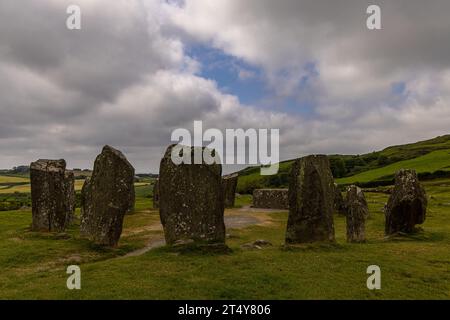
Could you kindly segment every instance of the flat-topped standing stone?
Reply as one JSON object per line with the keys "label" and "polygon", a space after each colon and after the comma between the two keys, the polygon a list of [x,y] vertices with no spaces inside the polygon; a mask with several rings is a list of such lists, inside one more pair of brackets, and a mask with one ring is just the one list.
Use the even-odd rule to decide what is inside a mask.
{"label": "flat-topped standing stone", "polygon": [[334,182],[330,167],[329,161],[327,156],[317,155],[306,157],[296,160],[292,168],[289,190],[289,215],[286,234],[286,243],[290,244],[329,241],[333,242],[335,238],[333,217],[334,195]]}
{"label": "flat-topped standing stone", "polygon": [[[165,235],[166,243],[171,244],[181,241],[189,241],[224,244],[225,240],[224,207],[223,189],[221,176],[222,168],[220,162],[213,164],[174,164],[171,158],[172,151],[176,146],[172,145],[167,150],[160,164],[159,182],[160,208],[160,216]],[[186,148],[191,151],[192,160],[195,151],[198,147]]]}
{"label": "flat-topped standing stone", "polygon": [[68,179],[65,172],[66,166],[65,160],[41,160],[31,163],[30,168],[31,191],[32,203],[32,231],[57,232],[63,232],[67,225],[68,217],[74,212],[71,212],[71,190],[73,190],[73,180]]}
{"label": "flat-topped standing stone", "polygon": [[86,180],[82,190],[82,206],[81,223],[80,227],[81,235],[100,245],[115,246],[118,244],[122,230],[123,221],[125,214],[129,211],[131,202],[134,196],[134,169],[132,166],[121,152],[109,146],[105,146],[101,154],[97,156],[91,178]]}
{"label": "flat-topped standing stone", "polygon": [[355,186],[350,186],[347,190],[346,200],[347,212],[346,216],[347,228],[347,242],[365,242],[365,223],[366,219],[369,215],[368,205],[363,192],[359,187]]}
{"label": "flat-topped standing stone", "polygon": [[225,208],[233,208],[235,204],[235,197],[238,179],[238,174],[232,174],[230,175],[224,176],[222,179],[224,194],[224,202]]}
{"label": "flat-topped standing stone", "polygon": [[289,207],[288,193],[289,195],[288,189],[255,189],[253,192],[253,207],[255,208],[272,209],[276,209],[287,210]]}
{"label": "flat-topped standing stone", "polygon": [[156,179],[153,188],[153,208],[155,209],[159,209],[159,179]]}
{"label": "flat-topped standing stone", "polygon": [[422,187],[414,170],[401,170],[396,174],[395,181],[395,186],[388,202],[385,213],[386,217],[385,233],[388,235],[394,234],[399,232],[406,233],[413,233],[416,224],[422,224],[426,218],[427,198],[424,188]]}
{"label": "flat-topped standing stone", "polygon": [[335,212],[341,215],[346,215],[347,211],[346,205],[344,199],[340,190],[337,184],[334,184],[335,191],[334,195],[334,206]]}
{"label": "flat-topped standing stone", "polygon": [[72,172],[66,172],[65,176],[66,188],[68,205],[67,220],[67,225],[69,225],[74,222],[75,216],[76,197],[75,186],[75,180],[74,173]]}

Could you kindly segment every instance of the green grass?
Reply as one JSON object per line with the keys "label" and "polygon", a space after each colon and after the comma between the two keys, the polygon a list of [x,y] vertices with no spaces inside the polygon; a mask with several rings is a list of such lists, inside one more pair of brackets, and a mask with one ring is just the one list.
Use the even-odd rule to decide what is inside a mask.
{"label": "green grass", "polygon": [[408,158],[409,159],[414,158],[420,155],[423,155],[430,152],[443,149],[450,149],[450,135],[446,135],[438,137],[432,139],[409,144],[389,147],[380,152],[380,154],[390,157]]}
{"label": "green grass", "polygon": [[[1,187],[0,190],[0,194],[4,194],[8,193],[9,194],[18,192],[19,193],[30,193],[31,191],[31,186],[28,180],[28,182],[24,184],[20,183],[15,183],[11,181],[4,181],[5,185]],[[76,192],[81,190],[84,183],[84,180],[75,180],[75,188]]]}
{"label": "green grass", "polygon": [[[226,230],[231,236],[226,240],[233,252],[226,254],[201,254],[194,252],[181,254],[165,247],[152,250],[141,256],[118,258],[127,252],[144,246],[149,239],[162,236],[162,232],[149,227],[159,222],[158,212],[149,209],[151,198],[144,198],[151,190],[150,186],[138,186],[136,191],[138,201],[143,201],[135,214],[126,216],[124,230],[119,247],[115,249],[104,249],[96,247],[78,237],[78,224],[70,229],[65,237],[49,234],[37,234],[27,231],[32,217],[29,210],[21,211],[0,212],[0,298],[7,299],[199,299],[422,299],[450,299],[450,179],[425,183],[430,199],[428,216],[421,233],[413,236],[388,240],[383,239],[384,217],[381,210],[388,197],[384,194],[372,193],[367,194],[371,215],[366,228],[368,242],[364,244],[346,244],[345,239],[345,222],[343,217],[335,217],[337,245],[309,245],[286,249],[282,246],[286,224],[287,214],[275,213],[270,214],[270,223],[239,230]],[[71,264],[80,264],[82,275],[82,290],[72,292],[66,288],[66,267]],[[373,264],[380,265],[382,272],[382,291],[369,291],[366,287],[366,268]],[[241,245],[258,239],[266,239],[273,243],[272,247],[252,251],[241,249]],[[242,205],[250,201],[250,197],[243,197]]]}
{"label": "green grass", "polygon": [[236,196],[235,201],[235,208],[241,208],[252,203],[252,196],[247,194],[248,195],[240,195]]}
{"label": "green grass", "polygon": [[30,186],[29,184],[25,184],[23,185],[16,185],[4,186],[1,188],[0,189],[0,194],[4,194],[21,193],[30,193]]}
{"label": "green grass", "polygon": [[393,176],[395,172],[401,169],[415,169],[418,173],[429,172],[430,173],[447,168],[450,164],[450,149],[446,149],[432,152],[428,154],[409,160],[402,161],[380,168],[367,171],[361,173],[347,178],[337,179],[338,184],[347,184],[360,182],[360,183],[372,181],[381,179],[385,177]]}
{"label": "green grass", "polygon": [[12,176],[0,175],[0,183],[29,183],[29,178],[24,177]]}
{"label": "green grass", "polygon": [[145,210],[147,208],[152,208],[153,206],[153,181],[150,183],[136,183],[135,186],[135,192],[136,196],[135,209],[137,211],[141,210]]}

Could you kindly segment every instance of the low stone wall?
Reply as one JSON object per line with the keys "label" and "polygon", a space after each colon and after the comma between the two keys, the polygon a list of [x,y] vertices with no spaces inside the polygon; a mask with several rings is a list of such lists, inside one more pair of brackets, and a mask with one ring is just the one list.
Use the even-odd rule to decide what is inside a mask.
{"label": "low stone wall", "polygon": [[281,209],[286,210],[289,208],[288,199],[288,189],[258,189],[253,192],[253,208],[276,209]]}

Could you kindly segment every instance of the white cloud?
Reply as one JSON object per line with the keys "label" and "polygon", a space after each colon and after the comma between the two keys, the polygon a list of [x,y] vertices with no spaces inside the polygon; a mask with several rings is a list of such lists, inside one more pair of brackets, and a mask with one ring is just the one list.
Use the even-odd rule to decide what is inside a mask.
{"label": "white cloud", "polygon": [[[65,28],[65,8],[71,1],[26,1],[19,7],[14,0],[5,0],[0,3],[0,140],[0,167],[10,167],[40,158],[67,158],[70,167],[89,167],[103,144],[111,144],[124,150],[138,171],[156,171],[172,130],[181,127],[191,128],[193,120],[203,120],[206,128],[281,128],[282,158],[289,158],[308,153],[351,153],[371,151],[394,143],[409,142],[447,132],[450,118],[450,43],[450,23],[447,17],[450,2],[438,0],[426,4],[421,1],[381,1],[384,31],[370,33],[365,28],[365,11],[368,1],[229,0],[215,1],[191,0],[169,2],[157,0],[77,1],[82,9],[82,31],[72,32]],[[305,117],[279,108],[269,109],[243,105],[236,96],[221,92],[217,84],[198,75],[202,61],[196,61],[185,53],[185,45],[195,43],[214,47],[261,70],[275,100],[289,96],[300,102],[306,99],[314,102],[312,113]],[[240,68],[237,72],[243,86],[256,75],[252,71]],[[405,93],[393,93],[392,85],[404,82]],[[313,65],[316,70],[312,74],[307,65]],[[300,84],[308,76],[308,86]]]}

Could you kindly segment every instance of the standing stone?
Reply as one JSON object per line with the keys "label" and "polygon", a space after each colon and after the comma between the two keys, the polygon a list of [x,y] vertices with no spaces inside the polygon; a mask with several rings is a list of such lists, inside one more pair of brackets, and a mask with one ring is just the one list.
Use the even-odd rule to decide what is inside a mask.
{"label": "standing stone", "polygon": [[346,200],[347,212],[346,216],[347,228],[347,242],[365,242],[365,223],[366,219],[369,215],[368,205],[363,192],[359,187],[355,186],[350,186],[347,191]]}
{"label": "standing stone", "polygon": [[253,208],[274,209],[287,210],[289,207],[289,193],[288,189],[255,189],[253,192]]}
{"label": "standing stone", "polygon": [[127,214],[130,214],[134,212],[135,208],[135,193],[134,182],[134,178],[133,180],[133,187],[130,192],[128,199],[128,207]]}
{"label": "standing stone", "polygon": [[424,223],[426,217],[427,199],[425,191],[418,179],[416,171],[412,170],[401,170],[396,174],[395,181],[395,185],[392,193],[388,201],[385,213],[386,217],[385,233],[388,235],[394,234],[399,232],[406,233],[412,233],[415,229],[415,225]]}
{"label": "standing stone", "polygon": [[31,163],[30,168],[31,191],[32,203],[32,231],[57,232],[63,232],[67,225],[68,217],[74,212],[71,212],[71,190],[73,190],[73,179],[67,178],[65,170],[66,166],[65,160],[41,160]]}
{"label": "standing stone", "polygon": [[153,191],[153,208],[155,209],[159,209],[159,179],[156,179],[154,184]]}
{"label": "standing stone", "polygon": [[334,184],[329,161],[327,156],[321,155],[313,155],[296,160],[292,167],[289,191],[289,215],[286,234],[286,243],[309,243],[319,241],[329,241],[334,242],[335,237],[333,217],[334,195]]}
{"label": "standing stone", "polygon": [[65,178],[67,197],[68,208],[67,217],[67,226],[68,226],[74,222],[75,216],[76,197],[75,186],[75,180],[74,173],[72,172],[66,172],[65,174]]}
{"label": "standing stone", "polygon": [[87,205],[87,200],[89,196],[90,188],[90,177],[86,177],[81,190],[81,197],[80,201],[81,213],[81,220],[83,217],[84,213],[84,209]]}
{"label": "standing stone", "polygon": [[223,177],[222,180],[224,192],[224,200],[225,208],[233,208],[235,204],[235,197],[238,179],[238,174],[231,174],[233,175],[228,175]]}
{"label": "standing stone", "polygon": [[346,215],[347,211],[346,205],[344,199],[340,190],[337,184],[334,184],[334,196],[334,206],[335,212],[341,215]]}
{"label": "standing stone", "polygon": [[123,221],[125,214],[129,211],[131,202],[134,195],[134,169],[123,154],[119,151],[109,146],[105,146],[101,154],[97,156],[91,178],[86,180],[83,186],[82,193],[82,206],[81,223],[80,227],[81,235],[100,245],[115,246],[118,244],[122,230]]}
{"label": "standing stone", "polygon": [[[164,230],[166,243],[171,244],[178,242],[189,241],[224,244],[225,240],[224,207],[224,199],[222,181],[222,168],[219,160],[210,165],[203,162],[201,164],[174,164],[171,158],[172,151],[176,146],[172,145],[167,150],[160,164],[159,184],[160,206],[160,217]],[[215,155],[214,150],[198,147],[186,147],[183,151],[189,152],[193,163],[194,163],[194,152],[208,151]]]}

